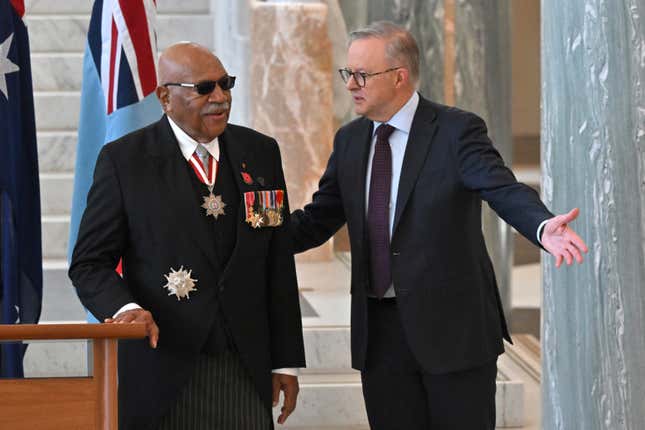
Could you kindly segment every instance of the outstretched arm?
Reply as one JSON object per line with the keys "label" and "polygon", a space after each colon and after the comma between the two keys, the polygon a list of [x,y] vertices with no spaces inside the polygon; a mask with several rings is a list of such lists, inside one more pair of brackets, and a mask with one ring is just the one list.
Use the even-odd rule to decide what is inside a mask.
{"label": "outstretched arm", "polygon": [[568,265],[573,264],[574,257],[579,264],[583,262],[583,258],[582,253],[587,253],[588,249],[585,243],[574,230],[567,225],[577,218],[579,214],[579,209],[575,208],[566,214],[558,215],[548,220],[544,227],[543,233],[541,239],[542,246],[556,258],[556,267],[560,267],[564,259]]}

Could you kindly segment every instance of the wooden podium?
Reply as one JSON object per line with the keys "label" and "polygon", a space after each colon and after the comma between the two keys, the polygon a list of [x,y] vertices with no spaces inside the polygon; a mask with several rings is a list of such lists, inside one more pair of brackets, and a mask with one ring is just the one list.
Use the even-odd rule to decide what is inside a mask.
{"label": "wooden podium", "polygon": [[19,324],[17,325],[0,325],[0,341],[89,339],[93,341],[93,371],[90,377],[37,378],[23,379],[0,379],[0,429],[29,430],[61,429],[78,430],[117,430],[118,425],[117,376],[117,339],[145,338],[145,326],[141,324]]}

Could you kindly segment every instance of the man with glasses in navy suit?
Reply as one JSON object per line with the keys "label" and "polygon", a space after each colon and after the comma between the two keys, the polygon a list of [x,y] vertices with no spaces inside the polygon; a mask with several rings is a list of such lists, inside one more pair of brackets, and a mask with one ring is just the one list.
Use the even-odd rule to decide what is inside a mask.
{"label": "man with glasses in navy suit", "polygon": [[491,263],[481,229],[481,207],[483,199],[505,220],[536,245],[541,246],[556,257],[556,265],[581,261],[587,246],[567,225],[577,217],[578,209],[557,217],[547,210],[534,190],[516,180],[489,139],[484,121],[474,114],[429,101],[415,91],[419,77],[419,49],[409,31],[388,22],[379,22],[351,33],[346,67],[339,72],[353,98],[355,111],[360,117],[338,129],[330,159],[310,204],[292,214],[292,232],[297,253],[324,243],[346,222],[351,243],[351,343],[353,367],[361,371],[364,397],[371,428],[381,430],[403,429],[408,430],[494,430],[495,421],[496,360],[504,351],[502,339],[510,340]]}

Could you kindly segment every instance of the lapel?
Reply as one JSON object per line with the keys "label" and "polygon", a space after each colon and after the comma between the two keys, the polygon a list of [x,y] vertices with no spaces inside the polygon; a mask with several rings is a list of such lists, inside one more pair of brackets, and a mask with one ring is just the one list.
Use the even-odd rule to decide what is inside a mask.
{"label": "lapel", "polygon": [[[358,173],[359,177],[351,182],[352,189],[349,195],[357,196],[355,212],[358,216],[354,217],[357,221],[357,230],[361,238],[365,238],[366,208],[366,178],[368,161],[373,129],[373,123],[370,119],[363,118],[357,126],[359,128],[355,137],[357,141],[349,143],[350,153],[348,160],[348,168]],[[360,166],[360,169],[354,169],[354,166]]]}
{"label": "lapel", "polygon": [[427,100],[421,97],[417,109],[415,113],[406,147],[399,184],[393,228],[392,233],[392,237],[394,236],[402,214],[424,164],[437,128],[435,111]]}
{"label": "lapel", "polygon": [[175,136],[165,115],[157,124],[157,142],[149,146],[150,159],[155,166],[155,172],[159,178],[160,189],[166,190],[164,194],[168,199],[167,204],[171,212],[176,214],[173,219],[185,220],[186,226],[181,229],[191,235],[193,243],[197,245],[212,264],[216,264],[218,260],[213,246],[208,239],[210,236],[207,231],[208,225],[202,218],[204,214],[202,208],[194,208],[195,202],[189,170],[186,166],[186,161],[182,154]]}
{"label": "lapel", "polygon": [[237,217],[236,239],[233,250],[227,263],[222,272],[221,279],[226,277],[244,242],[243,236],[249,232],[245,228],[245,214],[243,196],[244,192],[257,189],[257,184],[249,185],[245,183],[241,174],[244,169],[241,165],[252,166],[256,165],[253,152],[247,147],[245,139],[238,139],[235,132],[235,127],[229,124],[224,131],[219,137],[221,143],[226,145],[226,155],[231,169],[236,182],[238,193],[238,202],[230,202],[231,205],[238,204]]}

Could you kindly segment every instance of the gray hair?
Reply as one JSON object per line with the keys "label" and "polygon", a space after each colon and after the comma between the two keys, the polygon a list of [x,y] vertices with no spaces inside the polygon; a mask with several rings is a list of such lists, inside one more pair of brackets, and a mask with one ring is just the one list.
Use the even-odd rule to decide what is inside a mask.
{"label": "gray hair", "polygon": [[[386,55],[387,59],[394,66],[400,66],[408,69],[411,77],[412,82],[417,83],[419,76],[419,50],[416,42],[413,36],[408,30],[389,21],[378,21],[372,23],[366,27],[352,31],[349,35],[349,44],[359,39],[376,38],[381,39],[386,41]],[[396,62],[400,64],[393,64]]]}

